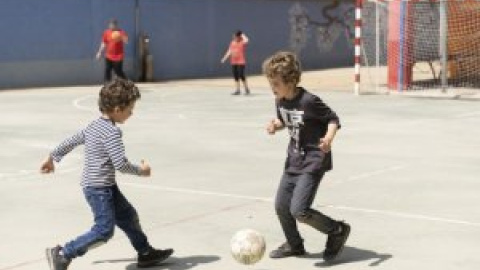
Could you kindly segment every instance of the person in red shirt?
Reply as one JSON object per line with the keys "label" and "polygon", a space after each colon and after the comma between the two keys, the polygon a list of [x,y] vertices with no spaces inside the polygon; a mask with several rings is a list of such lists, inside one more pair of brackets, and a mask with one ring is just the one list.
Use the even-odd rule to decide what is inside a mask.
{"label": "person in red shirt", "polygon": [[106,82],[111,81],[112,77],[112,69],[117,76],[121,78],[126,79],[123,69],[124,51],[124,46],[128,41],[128,37],[125,31],[121,30],[118,26],[118,20],[112,19],[109,23],[108,29],[104,31],[101,44],[96,56],[97,60],[101,58],[103,51],[105,51],[105,73],[104,78]]}
{"label": "person in red shirt", "polygon": [[248,37],[240,30],[235,33],[227,51],[221,61],[223,64],[229,57],[232,67],[233,77],[234,77],[236,88],[235,92],[231,93],[234,95],[240,95],[240,80],[242,81],[245,91],[245,95],[249,95],[250,91],[245,77],[245,72],[246,60],[245,53],[246,47],[249,41]]}

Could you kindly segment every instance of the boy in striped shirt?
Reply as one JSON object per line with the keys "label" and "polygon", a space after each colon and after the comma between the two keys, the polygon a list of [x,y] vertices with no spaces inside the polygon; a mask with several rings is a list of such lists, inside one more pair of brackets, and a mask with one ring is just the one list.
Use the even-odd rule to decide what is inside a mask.
{"label": "boy in striped shirt", "polygon": [[90,206],[94,216],[94,225],[88,232],[67,243],[62,247],[47,248],[46,253],[51,270],[66,270],[72,259],[84,255],[87,251],[107,242],[113,236],[115,224],[124,231],[138,254],[138,267],[147,267],[152,266],[166,259],[173,253],[173,249],[158,250],[151,247],[140,225],[138,215],[135,209],[127,200],[118,188],[115,178],[115,171],[146,177],[150,177],[151,171],[150,166],[143,161],[138,165],[134,165],[126,158],[121,131],[116,124],[123,124],[132,114],[136,101],[141,97],[138,89],[132,82],[119,79],[105,85],[101,90],[98,104],[102,115],[74,135],[63,142],[53,150],[41,166],[42,173],[53,173],[55,168],[54,162],[60,162],[62,158],[79,145],[84,145],[85,161],[81,185],[87,201]]}

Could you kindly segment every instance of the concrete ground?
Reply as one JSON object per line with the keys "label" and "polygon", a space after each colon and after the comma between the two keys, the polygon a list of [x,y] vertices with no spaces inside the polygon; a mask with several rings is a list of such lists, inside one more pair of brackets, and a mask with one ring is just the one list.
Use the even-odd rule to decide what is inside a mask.
{"label": "concrete ground", "polygon": [[[343,127],[334,143],[334,170],[326,175],[317,195],[315,207],[337,219],[347,220],[352,226],[352,233],[343,254],[336,263],[330,265],[322,262],[321,253],[326,237],[306,226],[300,225],[309,256],[272,261],[267,256],[255,266],[243,266],[236,263],[229,254],[229,239],[238,229],[251,228],[265,234],[268,252],[285,240],[274,212],[272,200],[281,175],[288,137],[286,131],[272,137],[265,134],[264,126],[274,115],[274,102],[266,83],[259,78],[250,97],[231,97],[230,80],[208,80],[141,85],[142,97],[132,118],[122,127],[128,155],[132,161],[149,160],[154,171],[150,179],[119,175],[118,183],[125,194],[137,208],[143,226],[153,245],[160,248],[173,247],[177,252],[167,262],[151,269],[182,270],[193,269],[226,270],[245,269],[266,270],[331,268],[336,269],[478,269],[480,262],[477,252],[480,239],[479,177],[480,173],[480,106],[476,101],[418,99],[379,95],[355,96],[346,91],[330,91],[341,87],[312,87],[341,117]],[[79,186],[83,152],[78,148],[63,160],[54,175],[40,175],[38,171],[41,161],[56,144],[97,117],[96,98],[99,87],[74,87],[7,91],[0,93],[0,136],[3,146],[0,156],[0,270],[37,270],[48,269],[44,256],[44,248],[62,243],[86,231],[92,223],[92,218]],[[114,240],[74,261],[69,269],[99,270],[136,269],[133,250],[123,233],[117,229]]]}

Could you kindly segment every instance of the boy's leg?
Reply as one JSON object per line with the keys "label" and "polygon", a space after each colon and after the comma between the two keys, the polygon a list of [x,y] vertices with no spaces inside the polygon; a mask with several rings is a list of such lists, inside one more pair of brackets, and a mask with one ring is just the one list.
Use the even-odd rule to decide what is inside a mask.
{"label": "boy's leg", "polygon": [[328,235],[326,247],[323,253],[323,257],[326,261],[330,261],[336,258],[342,251],[350,232],[350,225],[343,222],[338,222],[323,214],[316,210],[311,208],[315,196],[323,174],[318,175],[304,174],[299,177],[293,196],[291,206],[291,213],[297,220],[310,226]]}
{"label": "boy's leg", "polygon": [[124,74],[123,67],[123,61],[117,61],[113,62],[113,68],[115,72],[115,74],[119,77],[123,79],[126,79],[126,75]]}
{"label": "boy's leg", "polygon": [[[284,173],[281,180],[276,196],[275,205],[275,209],[288,244],[291,250],[298,251],[301,253],[304,252],[303,241],[297,227],[297,223],[295,219],[292,215],[290,211],[292,199],[294,192],[297,180],[295,175]],[[285,256],[279,256],[282,254],[272,254],[276,252],[275,251],[271,253],[271,257],[281,258]],[[281,253],[282,246],[277,253]]]}
{"label": "boy's leg", "polygon": [[135,208],[131,205],[118,188],[116,185],[114,188],[115,220],[115,224],[126,234],[135,250],[140,254],[147,252],[151,249],[151,247],[148,241],[147,237],[143,231],[140,224],[139,217]]}
{"label": "boy's leg", "polygon": [[246,96],[250,94],[250,92],[246,78],[245,74],[245,70],[246,66],[244,65],[240,65],[239,68],[239,77],[243,84]]}
{"label": "boy's leg", "polygon": [[112,75],[113,66],[113,62],[110,60],[106,58],[105,59],[105,71],[104,78],[105,82],[107,82],[111,81]]}
{"label": "boy's leg", "polygon": [[137,266],[141,268],[153,266],[165,260],[173,253],[173,249],[158,250],[151,247],[148,242],[147,238],[140,225],[139,218],[137,212],[134,208],[128,201],[116,186],[114,192],[115,195],[116,223],[127,235],[132,245],[138,253],[138,262]]}
{"label": "boy's leg", "polygon": [[94,215],[94,225],[90,231],[65,244],[62,250],[64,257],[68,259],[72,259],[76,257],[84,255],[87,251],[107,242],[113,235],[115,223],[114,222],[114,209],[112,189],[110,187],[100,188],[94,188],[86,187],[84,189],[84,193]]}
{"label": "boy's leg", "polygon": [[238,70],[239,66],[237,65],[232,65],[232,71],[235,83],[235,92],[232,93],[232,95],[239,95],[240,93],[240,85],[239,68]]}
{"label": "boy's leg", "polygon": [[318,230],[326,234],[330,233],[336,229],[338,225],[336,221],[314,209],[310,208],[313,202],[319,185],[323,175],[302,174],[298,177],[296,186],[294,191],[290,208],[291,214],[300,222],[305,223]]}

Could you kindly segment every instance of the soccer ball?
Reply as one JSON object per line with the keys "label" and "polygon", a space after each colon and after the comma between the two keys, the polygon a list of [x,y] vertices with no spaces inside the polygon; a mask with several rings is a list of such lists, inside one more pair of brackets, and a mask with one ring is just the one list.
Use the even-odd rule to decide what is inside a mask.
{"label": "soccer ball", "polygon": [[234,259],[238,262],[242,264],[249,265],[254,264],[261,260],[265,252],[266,248],[266,244],[264,238],[261,234],[256,231],[248,229],[238,231],[232,238],[231,241],[231,252]]}

